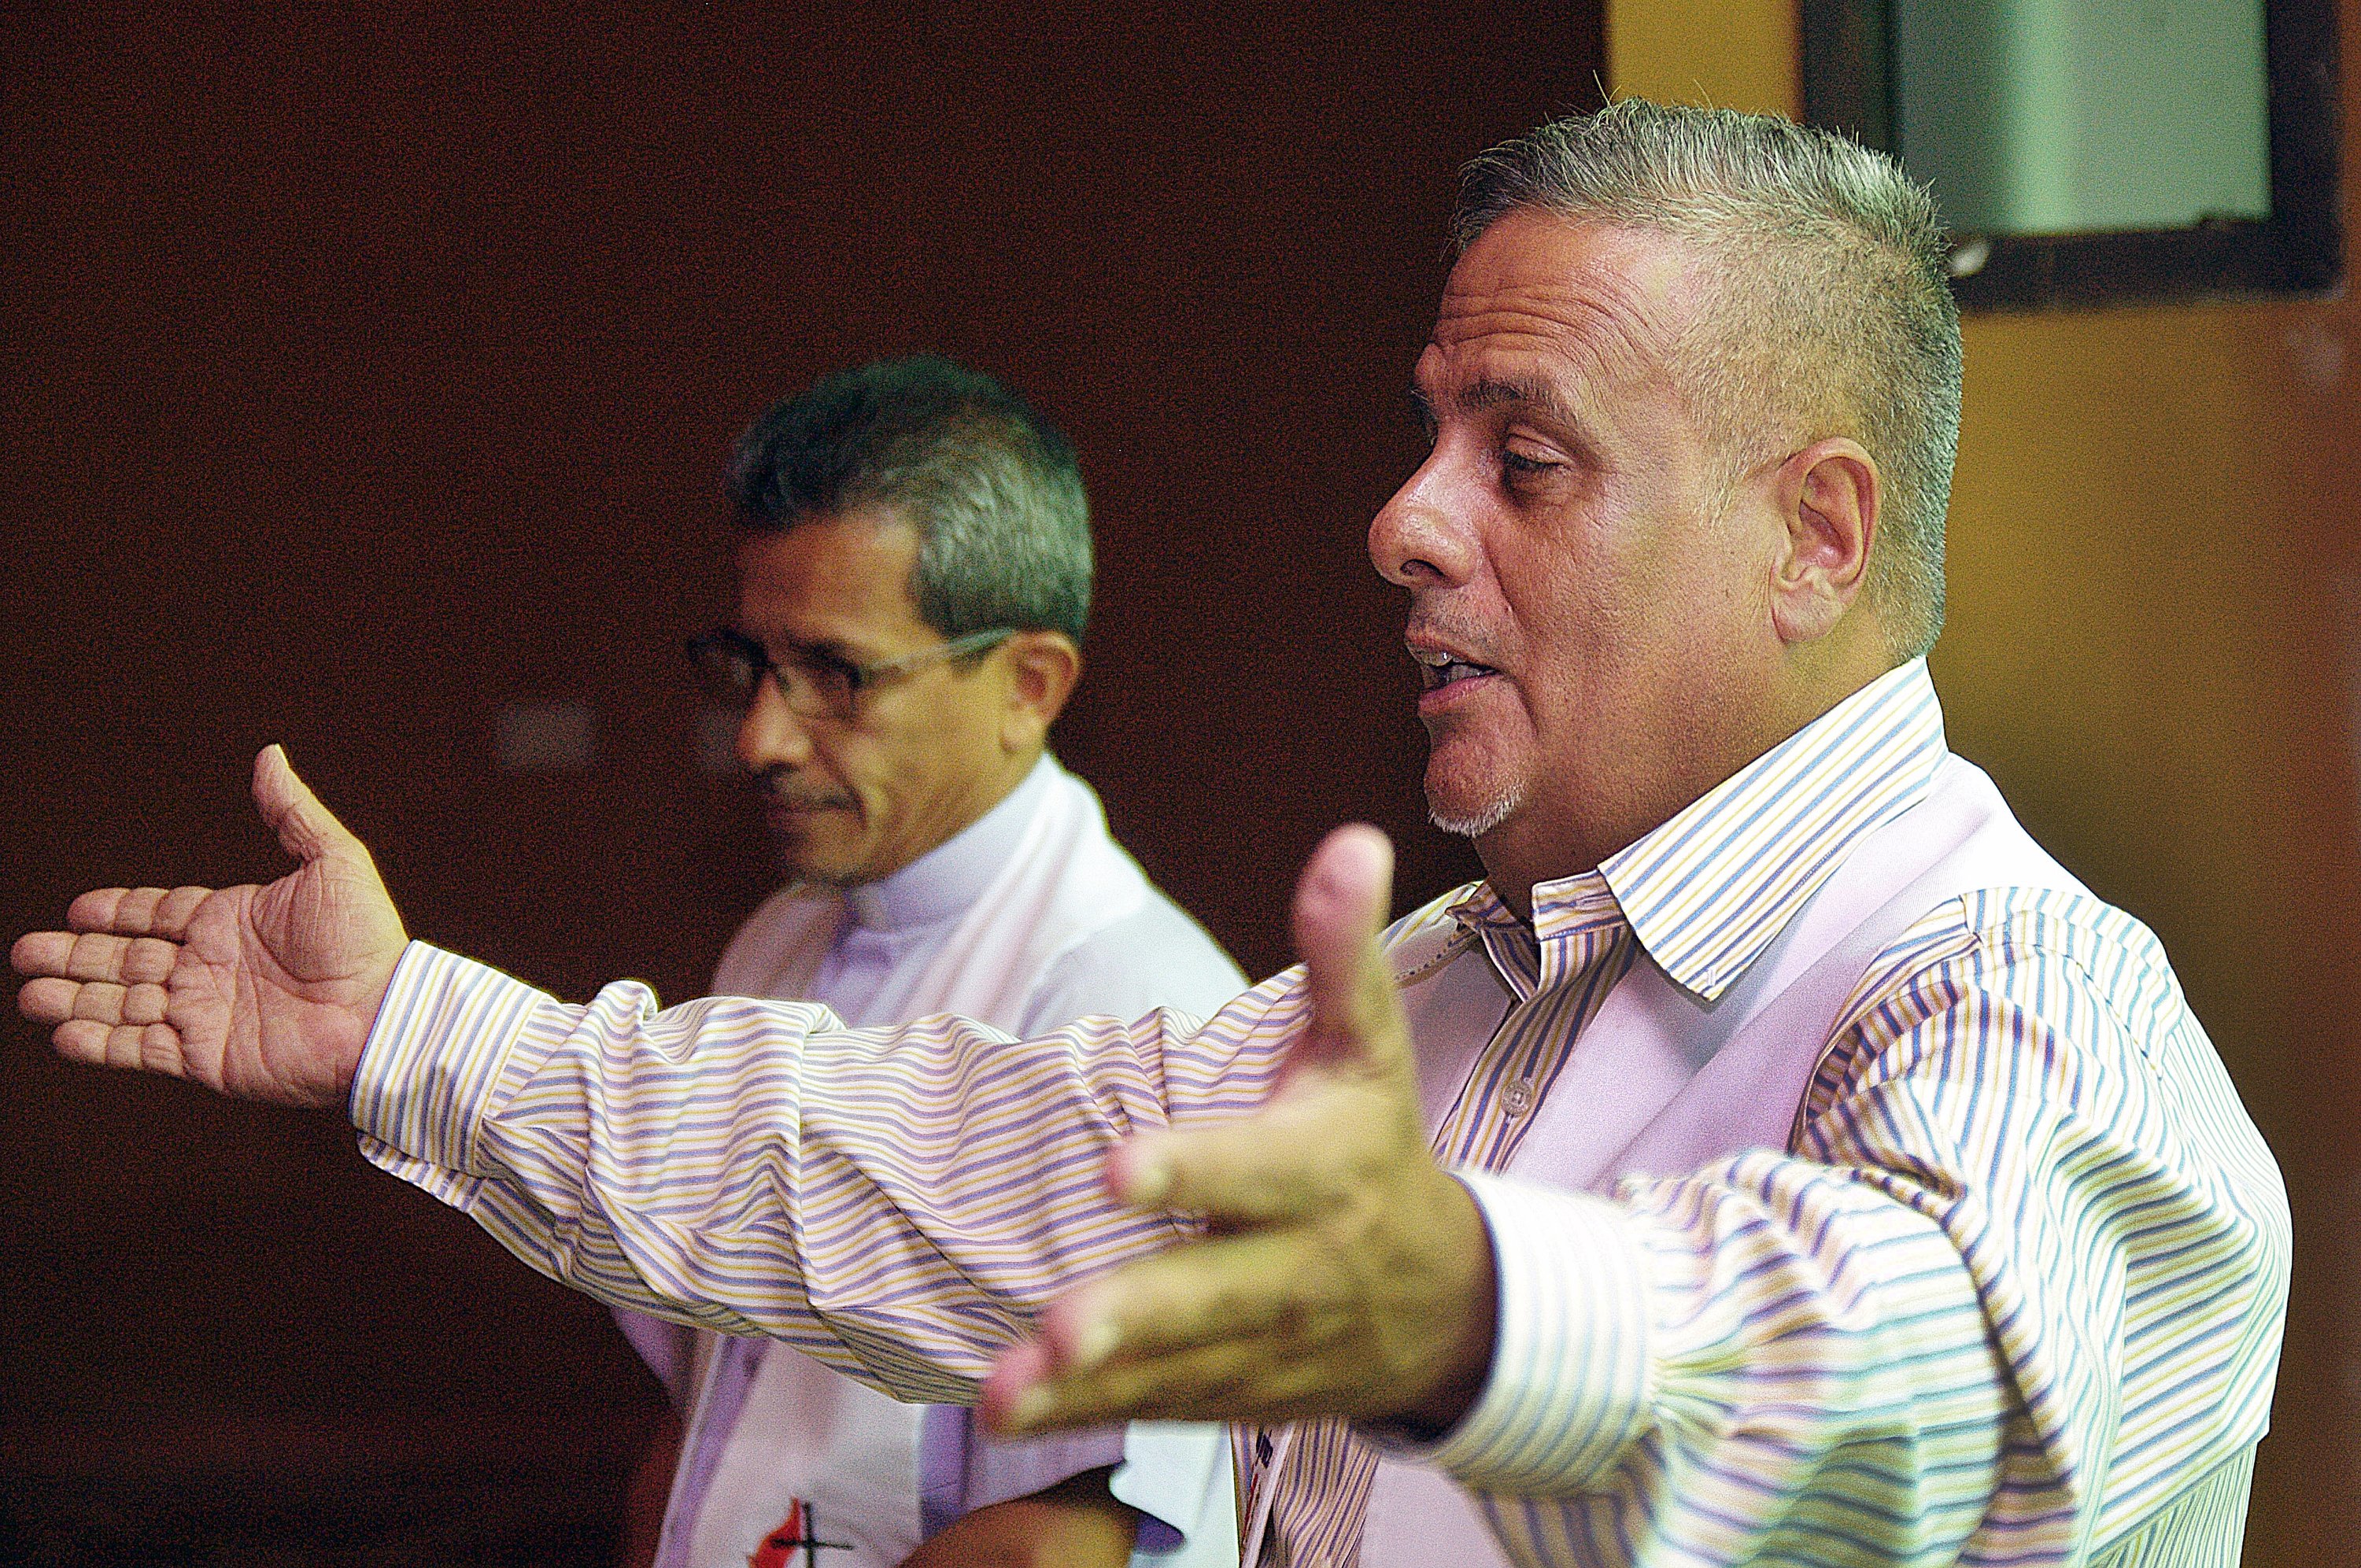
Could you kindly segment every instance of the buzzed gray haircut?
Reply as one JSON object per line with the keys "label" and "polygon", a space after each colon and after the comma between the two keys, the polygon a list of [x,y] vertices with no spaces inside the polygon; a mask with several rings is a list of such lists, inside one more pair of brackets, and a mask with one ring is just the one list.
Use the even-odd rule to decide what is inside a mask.
{"label": "buzzed gray haircut", "polygon": [[1897,663],[1931,648],[1942,626],[1944,527],[1960,422],[1962,353],[1958,313],[1945,280],[1946,238],[1930,196],[1892,159],[1840,137],[1772,115],[1663,105],[1634,98],[1553,122],[1480,155],[1464,169],[1452,239],[1462,253],[1499,219],[1522,208],[1662,234],[1686,244],[1709,263],[1707,294],[1675,348],[1675,368],[1692,411],[1721,446],[1728,475],[1832,435],[1857,439],[1880,467],[1885,495],[1864,591],[1889,629]]}
{"label": "buzzed gray haircut", "polygon": [[1073,449],[1061,433],[1001,382],[939,356],[923,355],[838,371],[770,409],[741,436],[732,454],[726,488],[742,526],[772,532],[859,508],[884,507],[905,517],[921,539],[909,591],[922,620],[948,638],[997,629],[1058,630],[1080,641],[1088,618],[1093,567],[1087,501]]}

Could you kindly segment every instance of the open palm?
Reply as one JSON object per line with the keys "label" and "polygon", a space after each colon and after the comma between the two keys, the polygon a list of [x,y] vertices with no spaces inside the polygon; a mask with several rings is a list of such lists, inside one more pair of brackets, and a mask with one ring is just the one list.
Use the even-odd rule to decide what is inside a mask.
{"label": "open palm", "polygon": [[256,760],[257,806],[300,866],[266,887],[98,890],[81,895],[68,911],[69,931],[33,933],[16,942],[11,960],[29,980],[20,992],[19,1007],[29,1018],[52,1025],[56,1048],[71,1059],[186,1078],[236,1097],[309,1107],[340,1106],[406,937],[366,849],[320,805],[274,745]]}
{"label": "open palm", "polygon": [[1035,1340],[1003,1353],[981,1396],[986,1422],[1016,1433],[1131,1418],[1288,1420],[1330,1414],[1446,1431],[1470,1405],[1491,1359],[1495,1290],[1488,1234],[1468,1190],[1434,1161],[1422,1125],[1411,1032],[1379,940],[1390,888],[1391,848],[1375,828],[1351,826],[1331,832],[1308,864],[1298,888],[1293,919],[1310,1016],[1290,1046],[1279,1088],[1251,1116],[1140,1133],[1109,1153],[1108,1190],[1130,1208],[1190,1214],[1205,1221],[1205,1234],[1081,1282],[1049,1305]]}

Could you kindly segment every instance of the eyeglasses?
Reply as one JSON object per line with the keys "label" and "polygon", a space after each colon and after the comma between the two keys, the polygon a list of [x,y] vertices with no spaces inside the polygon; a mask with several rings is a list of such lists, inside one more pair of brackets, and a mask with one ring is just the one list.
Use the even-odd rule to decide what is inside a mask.
{"label": "eyeglasses", "polygon": [[993,629],[969,633],[899,657],[858,664],[822,649],[795,647],[783,659],[774,659],[762,642],[726,627],[688,640],[685,647],[706,685],[715,697],[739,707],[751,706],[763,675],[772,674],[791,712],[807,718],[850,719],[864,693],[876,685],[906,677],[932,664],[983,654],[1015,635],[1014,629]]}

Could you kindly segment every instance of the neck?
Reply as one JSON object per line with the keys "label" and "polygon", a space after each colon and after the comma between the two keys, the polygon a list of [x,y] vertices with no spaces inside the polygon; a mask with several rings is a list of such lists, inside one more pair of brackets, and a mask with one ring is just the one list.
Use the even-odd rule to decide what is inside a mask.
{"label": "neck", "polygon": [[1036,746],[1025,751],[1006,755],[997,765],[977,775],[956,797],[942,801],[944,812],[924,849],[881,873],[873,880],[884,880],[962,834],[1001,804],[1028,777],[1045,751],[1045,746]]}
{"label": "neck", "polygon": [[1530,920],[1535,886],[1594,870],[1894,667],[1893,663],[1857,657],[1788,671],[1804,678],[1786,681],[1752,699],[1720,705],[1730,721],[1719,728],[1690,726],[1656,736],[1653,755],[1639,764],[1628,759],[1611,778],[1577,782],[1562,795],[1531,801],[1475,844],[1495,894],[1520,917]]}

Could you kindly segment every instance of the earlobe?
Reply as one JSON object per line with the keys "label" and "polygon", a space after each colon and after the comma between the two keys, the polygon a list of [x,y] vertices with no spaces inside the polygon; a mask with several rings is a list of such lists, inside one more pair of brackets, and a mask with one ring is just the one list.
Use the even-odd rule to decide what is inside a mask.
{"label": "earlobe", "polygon": [[1878,521],[1881,484],[1875,463],[1856,442],[1833,437],[1803,449],[1781,466],[1778,497],[1787,535],[1773,580],[1773,614],[1781,638],[1790,643],[1815,641],[1831,631],[1853,604],[1865,582]]}

